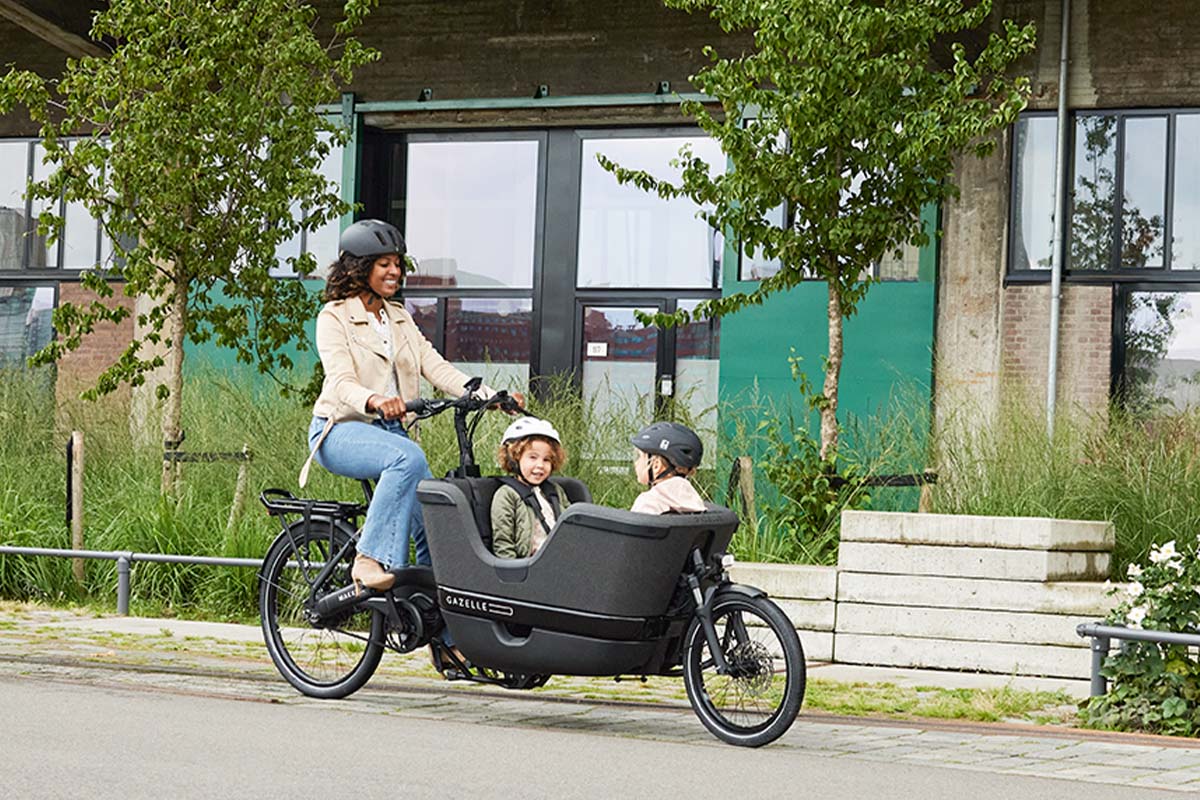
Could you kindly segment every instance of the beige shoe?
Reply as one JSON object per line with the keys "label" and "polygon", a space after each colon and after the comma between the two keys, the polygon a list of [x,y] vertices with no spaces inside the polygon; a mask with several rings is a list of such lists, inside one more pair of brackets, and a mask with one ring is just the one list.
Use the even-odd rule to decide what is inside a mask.
{"label": "beige shoe", "polygon": [[361,587],[363,586],[380,591],[385,591],[391,588],[395,581],[395,575],[384,570],[381,564],[367,556],[359,554],[355,558],[351,573],[351,577],[355,584],[357,593],[361,593]]}

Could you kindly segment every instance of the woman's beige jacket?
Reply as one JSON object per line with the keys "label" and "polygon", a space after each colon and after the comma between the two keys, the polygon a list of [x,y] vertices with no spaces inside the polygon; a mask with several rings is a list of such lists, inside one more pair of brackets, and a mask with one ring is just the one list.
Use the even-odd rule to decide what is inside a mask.
{"label": "woman's beige jacket", "polygon": [[[318,448],[334,423],[352,420],[370,422],[376,417],[367,411],[366,404],[371,395],[385,393],[390,370],[394,372],[401,396],[406,401],[419,397],[421,376],[425,377],[434,387],[453,396],[459,396],[469,378],[440,355],[420,330],[408,311],[399,302],[385,301],[384,311],[390,321],[394,354],[389,361],[386,347],[371,323],[370,314],[357,296],[327,303],[319,314],[316,329],[317,347],[324,371],[322,390],[312,411],[315,417],[327,418],[328,422],[314,449]],[[305,485],[312,458],[311,453],[300,474],[300,486]],[[493,391],[483,386],[477,394],[490,396]]]}

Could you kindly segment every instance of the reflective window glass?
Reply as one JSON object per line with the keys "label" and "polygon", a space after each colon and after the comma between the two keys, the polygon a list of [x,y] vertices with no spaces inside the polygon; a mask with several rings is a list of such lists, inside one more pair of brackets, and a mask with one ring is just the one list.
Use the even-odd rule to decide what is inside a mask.
{"label": "reflective window glass", "polygon": [[524,391],[528,383],[532,335],[532,300],[527,298],[507,299],[494,298],[464,299],[449,298],[446,302],[445,357],[470,376],[482,376],[485,382],[496,388]]}
{"label": "reflective window glass", "polygon": [[54,291],[53,287],[0,286],[0,367],[19,368],[24,366],[27,358],[45,346],[53,338],[52,317],[54,302]]}
{"label": "reflective window glass", "polygon": [[710,288],[716,285],[714,277],[719,275],[724,246],[722,236],[696,215],[699,208],[686,197],[667,200],[631,185],[622,185],[596,161],[600,152],[622,167],[644,170],[658,178],[678,182],[680,169],[671,165],[682,145],[690,142],[694,155],[707,162],[713,175],[725,173],[726,159],[718,143],[709,137],[685,137],[585,139],[582,144],[577,286],[584,287]]}
{"label": "reflective window glass", "polygon": [[898,255],[895,251],[886,254],[880,261],[878,267],[878,276],[881,281],[917,281],[919,276],[920,249],[915,246],[904,242]]}
{"label": "reflective window glass", "polygon": [[[308,231],[305,238],[305,250],[313,255],[316,262],[318,275],[324,275],[329,265],[338,258],[338,241],[341,230],[340,219],[334,218],[314,230]],[[335,143],[331,145],[329,154],[324,158],[319,168],[320,174],[337,187],[341,187],[342,177],[343,147]]]}
{"label": "reflective window glass", "polygon": [[437,343],[437,300],[433,298],[405,298],[405,307],[412,316],[422,334],[432,343]]}
{"label": "reflective window glass", "polygon": [[[295,276],[296,272],[293,266],[294,260],[302,254],[302,233],[298,231],[277,245],[275,255],[277,265],[269,270],[269,274],[275,277]],[[289,208],[291,218],[296,219],[302,216],[303,210],[300,202],[293,202]]]}
{"label": "reflective window glass", "polygon": [[62,234],[62,266],[69,269],[80,269],[91,268],[97,264],[98,224],[82,202],[70,202],[65,205],[64,213],[64,226]]}
{"label": "reflective window glass", "polygon": [[1200,114],[1181,114],[1176,118],[1175,163],[1171,243],[1172,259],[1171,268],[1178,270],[1200,270],[1200,225],[1196,224],[1200,217]]}
{"label": "reflective window glass", "polygon": [[1016,165],[1013,206],[1014,224],[1011,258],[1011,268],[1015,270],[1051,269],[1054,228],[1055,154],[1057,122],[1054,117],[1022,117],[1016,125],[1014,154]]}
{"label": "reflective window glass", "polygon": [[[777,274],[781,268],[781,262],[777,259],[767,259],[761,251],[751,254],[743,245],[740,255],[739,280],[761,280]],[[785,206],[779,205],[769,213],[769,220],[778,227],[783,227],[785,216]]]}
{"label": "reflective window glass", "polygon": [[[313,254],[316,264],[313,275],[317,277],[326,276],[329,267],[337,258],[337,245],[341,230],[341,218],[334,218],[314,230],[298,232],[278,245],[276,255],[279,264],[270,271],[272,275],[278,277],[288,277],[297,275],[288,259],[293,259],[305,252]],[[317,172],[333,185],[335,192],[341,184],[343,149],[340,145],[332,144],[330,150],[317,167]],[[303,204],[295,201],[290,208],[293,219],[299,219],[303,213]],[[319,134],[323,141],[329,141],[329,134]]]}
{"label": "reflective window glass", "polygon": [[[719,318],[691,322],[676,329],[676,347],[675,398],[687,408],[691,421],[701,430],[703,437],[707,432],[716,430],[719,380]],[[689,300],[679,300],[678,308],[690,311],[694,310],[699,301]],[[715,444],[706,440],[705,445]]]}
{"label": "reflective window glass", "polygon": [[[30,234],[32,242],[28,266],[33,267],[58,267],[58,246],[47,244],[47,237],[38,235],[36,231],[37,219],[45,212],[51,210],[58,211],[58,204],[51,200],[33,200],[31,208],[34,229]],[[55,171],[56,167],[43,162],[45,152],[41,143],[34,146],[34,157],[32,179],[36,182],[44,181]]]}
{"label": "reflective window glass", "polygon": [[1165,117],[1132,117],[1125,121],[1121,261],[1122,268],[1162,267],[1165,209],[1167,121]]}
{"label": "reflective window glass", "polygon": [[1131,292],[1126,309],[1124,381],[1127,403],[1142,409],[1180,410],[1200,406],[1200,292]]}
{"label": "reflective window glass", "polygon": [[405,233],[408,249],[418,262],[418,269],[406,279],[409,286],[509,287],[531,288],[535,247],[539,145],[537,141],[463,141],[413,142],[408,144]]}
{"label": "reflective window glass", "polygon": [[0,141],[0,269],[21,269],[24,261],[24,234],[26,227],[25,202],[24,197],[28,176],[29,143],[24,141]]}
{"label": "reflective window glass", "polygon": [[634,317],[636,309],[653,314],[657,308],[601,307],[585,307],[583,321],[582,386],[584,401],[598,418],[605,419],[622,414],[631,419],[650,419],[653,412],[657,363],[658,328],[645,326]]}
{"label": "reflective window glass", "polygon": [[1070,223],[1070,268],[1084,270],[1107,270],[1111,262],[1115,229],[1116,189],[1116,151],[1117,117],[1109,115],[1079,117],[1076,121],[1074,148],[1074,179]]}

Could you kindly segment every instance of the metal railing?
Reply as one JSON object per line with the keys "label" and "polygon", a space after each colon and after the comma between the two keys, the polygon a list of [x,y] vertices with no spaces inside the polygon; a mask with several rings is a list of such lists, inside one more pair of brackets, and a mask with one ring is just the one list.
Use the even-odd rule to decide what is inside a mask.
{"label": "metal railing", "polygon": [[130,592],[131,565],[136,562],[257,568],[262,564],[262,559],[233,558],[142,553],[126,551],[99,551],[11,546],[0,546],[0,555],[36,556],[115,561],[117,565],[118,580],[117,593],[117,614],[128,615]]}
{"label": "metal railing", "polygon": [[1090,694],[1094,697],[1107,694],[1107,679],[1100,672],[1108,655],[1112,640],[1129,641],[1144,641],[1165,644],[1175,644],[1193,647],[1200,647],[1200,634],[1138,629],[1094,623],[1085,623],[1077,626],[1076,631],[1079,637],[1091,637],[1091,679]]}

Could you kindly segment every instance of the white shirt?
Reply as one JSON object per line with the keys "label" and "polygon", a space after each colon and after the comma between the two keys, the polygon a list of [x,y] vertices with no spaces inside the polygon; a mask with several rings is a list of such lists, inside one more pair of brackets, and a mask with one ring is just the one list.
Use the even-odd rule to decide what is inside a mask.
{"label": "white shirt", "polygon": [[[368,319],[372,327],[383,342],[389,362],[394,364],[394,358],[395,354],[390,321],[385,310],[382,310],[380,316],[368,313]],[[389,371],[388,383],[384,392],[384,397],[399,397],[400,393],[395,373],[394,365]]]}

